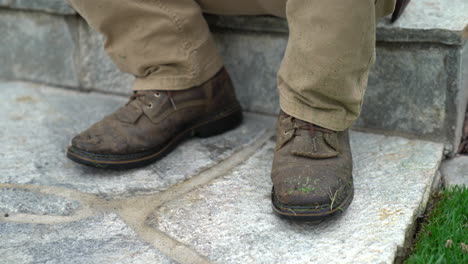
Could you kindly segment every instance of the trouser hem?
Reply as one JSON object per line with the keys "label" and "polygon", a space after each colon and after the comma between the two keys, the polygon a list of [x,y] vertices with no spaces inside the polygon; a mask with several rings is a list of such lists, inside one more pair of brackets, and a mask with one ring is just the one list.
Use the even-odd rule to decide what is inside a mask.
{"label": "trouser hem", "polygon": [[[338,118],[336,114],[328,113],[315,109],[311,107],[307,107],[298,102],[294,102],[287,99],[280,93],[280,106],[282,111],[291,116],[296,118],[322,127],[328,129],[335,131],[344,131],[352,126],[355,120],[352,120],[344,118]],[[297,107],[299,105],[302,107]]]}
{"label": "trouser hem", "polygon": [[188,76],[170,76],[150,75],[144,78],[136,78],[132,90],[183,90],[191,88],[202,84],[212,78],[224,65],[222,60],[219,56],[215,56],[200,72],[198,76],[194,77]]}

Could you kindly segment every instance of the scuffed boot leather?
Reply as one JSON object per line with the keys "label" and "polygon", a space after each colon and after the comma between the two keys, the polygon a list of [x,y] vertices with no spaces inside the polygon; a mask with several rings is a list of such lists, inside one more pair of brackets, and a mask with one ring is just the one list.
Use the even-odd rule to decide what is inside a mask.
{"label": "scuffed boot leather", "polygon": [[226,70],[222,69],[216,76],[199,86],[180,91],[136,91],[127,104],[91,127],[74,138],[68,150],[67,155],[70,159],[85,165],[104,168],[125,169],[146,165],[159,159],[169,152],[179,143],[188,137],[195,136],[206,137],[222,133],[235,127],[242,122],[242,113],[240,105],[236,98],[232,83]]}
{"label": "scuffed boot leather", "polygon": [[271,175],[273,183],[272,199],[274,211],[280,215],[293,219],[319,222],[343,212],[349,205],[353,199],[352,156],[349,141],[348,132],[337,132],[325,129],[297,119],[281,112],[277,123],[277,142]]}

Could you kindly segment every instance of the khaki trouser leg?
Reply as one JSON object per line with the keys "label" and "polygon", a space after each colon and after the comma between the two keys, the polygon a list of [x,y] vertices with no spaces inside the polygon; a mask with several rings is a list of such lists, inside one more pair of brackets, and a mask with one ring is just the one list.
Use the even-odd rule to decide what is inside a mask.
{"label": "khaki trouser leg", "polygon": [[124,72],[133,74],[136,78],[134,89],[139,90],[148,90],[152,89],[165,90],[175,90],[186,89],[203,83],[219,71],[223,64],[222,59],[218,54],[213,40],[199,5],[193,0],[72,0],[68,0],[72,5],[86,20],[92,27],[103,34],[106,38],[105,48],[116,65]]}
{"label": "khaki trouser leg", "polygon": [[376,0],[288,0],[286,10],[290,31],[289,40],[285,56],[279,71],[278,80],[281,107],[283,111],[295,117],[332,130],[341,131],[350,127],[360,114],[362,104],[370,67],[374,61],[375,47],[376,13],[384,14],[389,12],[380,11],[382,6],[376,6]]}

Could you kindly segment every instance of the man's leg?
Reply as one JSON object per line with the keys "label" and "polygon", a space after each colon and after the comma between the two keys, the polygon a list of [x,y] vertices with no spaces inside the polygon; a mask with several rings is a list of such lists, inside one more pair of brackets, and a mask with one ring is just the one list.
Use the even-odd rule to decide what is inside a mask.
{"label": "man's leg", "polygon": [[221,14],[246,15],[272,14],[281,16],[285,16],[285,0],[241,0],[237,1],[223,0],[123,0],[119,1],[107,0],[68,0],[81,16],[96,30],[106,37],[105,49],[120,70],[136,76],[134,90],[177,90],[186,89],[201,84],[210,78],[223,67],[222,59],[219,55],[202,12]]}
{"label": "man's leg", "polygon": [[[278,120],[277,146],[274,157],[272,172],[273,190],[272,194],[273,210],[281,215],[295,219],[319,221],[338,215],[350,205],[354,194],[352,172],[352,157],[347,130],[359,116],[370,67],[374,61],[376,18],[391,12],[394,6],[394,0],[326,0],[257,0],[252,2],[264,13],[287,17],[290,31],[288,46],[278,76],[281,110]],[[202,7],[207,3],[216,3],[205,9],[218,14],[227,3],[211,0],[199,0]],[[232,5],[224,14],[236,14],[243,5],[242,1],[236,6]],[[258,14],[253,11],[246,14]]]}
{"label": "man's leg", "polygon": [[367,84],[369,69],[374,60],[375,49],[376,11],[375,0],[351,0],[347,1],[333,0],[328,1],[312,0],[289,0],[287,6],[287,17],[290,29],[290,35],[287,50],[278,75],[281,104],[281,108],[288,114],[331,130],[342,131],[350,127],[360,114],[364,94]]}
{"label": "man's leg", "polygon": [[370,67],[374,61],[376,20],[377,14],[382,15],[390,11],[389,5],[393,0],[386,1],[387,12],[383,11],[382,0],[327,0],[287,0],[286,12],[290,31],[288,46],[278,76],[281,111],[278,122],[277,144],[272,169],[272,179],[274,187],[272,195],[274,209],[278,214],[292,218],[319,221],[339,215],[350,205],[354,194],[352,171],[352,157],[347,130],[358,117],[360,113]]}
{"label": "man's leg", "polygon": [[120,69],[136,76],[134,88],[135,92],[126,105],[74,138],[66,154],[69,158],[82,164],[103,168],[131,168],[146,165],[162,157],[184,139],[194,135],[204,137],[221,133],[233,128],[241,122],[242,112],[236,97],[228,74],[222,67],[222,61],[218,54],[199,5],[193,0],[173,0],[169,1],[155,0],[70,0],[75,9],[87,20],[89,24],[106,37],[106,50]]}
{"label": "man's leg", "polygon": [[356,120],[360,113],[370,67],[374,60],[376,19],[391,13],[395,6],[395,0],[368,0],[360,1],[354,0],[345,2],[337,0],[328,1],[312,0],[241,0],[237,1],[207,0],[197,0],[204,12],[227,15],[258,15],[267,14],[287,18],[290,30],[290,36],[286,53],[279,72],[278,78],[282,110],[295,117],[333,130],[342,131],[348,128]]}

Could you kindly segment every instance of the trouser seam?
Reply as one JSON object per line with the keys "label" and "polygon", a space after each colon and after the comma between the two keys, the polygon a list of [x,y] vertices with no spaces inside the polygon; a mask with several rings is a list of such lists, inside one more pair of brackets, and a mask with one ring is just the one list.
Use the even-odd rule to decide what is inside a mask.
{"label": "trouser seam", "polygon": [[190,77],[192,77],[192,78],[197,75],[196,66],[194,62],[192,54],[193,50],[191,51],[190,51],[192,47],[193,46],[191,42],[187,40],[188,39],[183,36],[185,35],[182,22],[181,21],[178,17],[176,13],[173,12],[162,3],[161,0],[152,0],[154,1],[158,4],[159,8],[166,12],[167,12],[168,16],[176,29],[179,36],[182,40],[182,45],[178,45],[180,46],[182,51],[188,50],[187,54],[188,56],[188,60]]}

